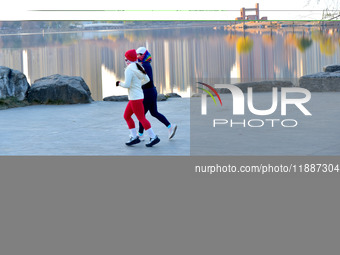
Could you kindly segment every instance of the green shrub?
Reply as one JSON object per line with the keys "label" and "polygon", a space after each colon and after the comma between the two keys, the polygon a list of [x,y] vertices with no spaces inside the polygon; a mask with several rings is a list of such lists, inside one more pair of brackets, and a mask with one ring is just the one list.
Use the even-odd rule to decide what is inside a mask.
{"label": "green shrub", "polygon": [[17,98],[13,97],[8,97],[10,98],[0,99],[0,110],[11,108],[19,107],[28,106],[29,104],[26,100],[22,101],[17,100]]}

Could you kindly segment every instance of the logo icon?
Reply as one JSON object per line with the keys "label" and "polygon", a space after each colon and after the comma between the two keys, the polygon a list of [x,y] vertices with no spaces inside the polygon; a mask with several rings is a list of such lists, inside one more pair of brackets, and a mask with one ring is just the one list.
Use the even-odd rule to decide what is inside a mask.
{"label": "logo icon", "polygon": [[[198,83],[204,86],[205,86],[215,93],[215,94],[218,98],[221,105],[222,107],[222,102],[220,97],[216,90],[211,86],[207,84],[200,82],[196,82]],[[215,100],[213,95],[207,90],[199,87],[197,88],[205,92],[210,95],[210,96],[213,100],[215,104],[216,105],[217,105],[216,100]]]}
{"label": "logo icon", "polygon": [[[281,87],[281,102],[279,105],[279,95],[277,87],[272,87],[272,106],[268,109],[258,109],[254,107],[253,100],[253,87],[248,87],[246,92],[244,92],[237,86],[229,84],[215,84],[214,87],[201,82],[197,82],[211,90],[218,98],[222,107],[222,101],[215,88],[221,88],[228,89],[232,95],[232,104],[233,102],[232,113],[234,117],[239,115],[244,116],[249,114],[245,112],[245,102],[248,107],[249,113],[259,116],[271,116],[281,105],[281,116],[287,116],[287,105],[293,105],[299,109],[305,116],[310,116],[312,115],[303,104],[307,103],[311,98],[311,92],[304,88],[294,87]],[[213,128],[217,125],[224,125],[230,123],[230,127],[237,125],[247,126],[256,128],[264,126],[266,122],[271,122],[271,127],[275,126],[274,122],[280,121],[281,125],[284,127],[296,127],[298,124],[297,120],[293,119],[271,119],[267,118],[263,120],[261,119],[249,119],[248,121],[244,119],[240,121],[231,119],[230,120],[218,118],[220,119],[213,119]],[[216,106],[217,104],[212,93],[208,90],[203,88],[198,88],[207,93],[201,93],[201,115],[207,115],[207,94],[211,96]],[[287,96],[291,94],[295,95],[294,98]],[[294,123],[288,126],[287,122]],[[245,98],[248,99],[246,102]]]}

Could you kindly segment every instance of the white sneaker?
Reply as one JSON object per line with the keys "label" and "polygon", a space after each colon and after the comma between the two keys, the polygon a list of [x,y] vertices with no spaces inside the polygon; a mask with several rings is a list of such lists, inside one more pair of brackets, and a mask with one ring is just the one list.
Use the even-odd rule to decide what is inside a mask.
{"label": "white sneaker", "polygon": [[177,125],[175,124],[173,124],[169,129],[169,139],[173,138],[175,134],[177,129]]}
{"label": "white sneaker", "polygon": [[140,141],[144,141],[145,139],[144,132],[142,135],[138,134],[139,139]]}

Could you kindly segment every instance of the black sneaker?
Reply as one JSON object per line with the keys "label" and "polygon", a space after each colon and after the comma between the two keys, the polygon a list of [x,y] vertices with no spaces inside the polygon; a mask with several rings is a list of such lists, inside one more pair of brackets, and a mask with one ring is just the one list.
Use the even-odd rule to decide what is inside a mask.
{"label": "black sneaker", "polygon": [[132,146],[132,145],[140,143],[140,140],[138,136],[136,137],[130,137],[130,140],[124,144],[128,145],[126,146]]}
{"label": "black sneaker", "polygon": [[152,139],[153,138],[150,138],[150,142],[144,145],[147,147],[151,147],[156,144],[160,142],[160,140],[157,135],[156,137]]}

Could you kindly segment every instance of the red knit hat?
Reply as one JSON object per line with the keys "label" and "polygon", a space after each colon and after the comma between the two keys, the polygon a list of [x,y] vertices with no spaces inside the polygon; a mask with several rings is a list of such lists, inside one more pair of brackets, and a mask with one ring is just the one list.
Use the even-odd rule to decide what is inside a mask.
{"label": "red knit hat", "polygon": [[126,59],[127,59],[132,62],[133,62],[137,61],[137,54],[135,49],[130,49],[132,50],[128,50],[125,54]]}

